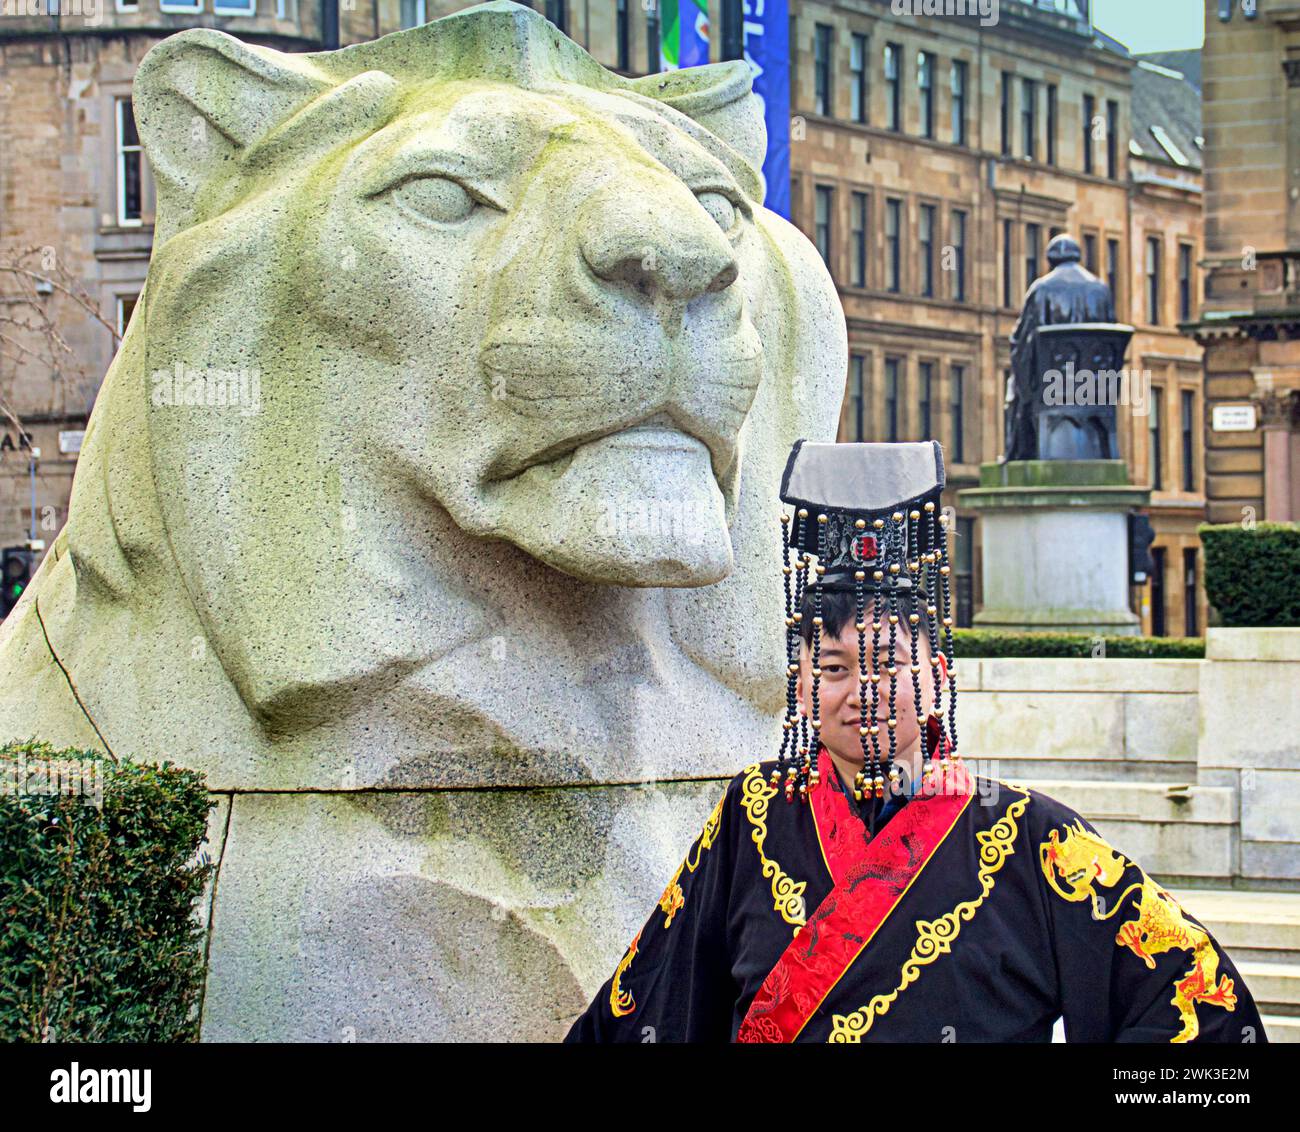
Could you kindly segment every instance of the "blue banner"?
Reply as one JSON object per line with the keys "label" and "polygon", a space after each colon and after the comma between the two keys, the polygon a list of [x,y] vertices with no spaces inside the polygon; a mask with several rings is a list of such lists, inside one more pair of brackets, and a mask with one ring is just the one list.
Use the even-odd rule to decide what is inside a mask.
{"label": "blue banner", "polygon": [[762,102],[767,134],[767,150],[762,172],[766,182],[765,206],[788,220],[790,216],[790,131],[789,14],[787,0],[743,0],[745,57],[754,72],[754,90]]}
{"label": "blue banner", "polygon": [[[767,133],[767,149],[762,171],[767,186],[765,206],[788,220],[790,216],[790,72],[788,0],[743,0],[744,40],[745,58],[754,73],[753,89],[762,104]],[[661,62],[664,70],[708,64],[710,29],[707,13],[707,0],[661,0]]]}
{"label": "blue banner", "polygon": [[707,64],[709,60],[709,23],[707,11],[707,0],[678,0],[678,16],[680,32],[679,51],[679,67],[687,67]]}
{"label": "blue banner", "polygon": [[662,69],[666,70],[707,64],[709,60],[709,24],[707,12],[707,0],[660,0],[661,32],[660,56]]}

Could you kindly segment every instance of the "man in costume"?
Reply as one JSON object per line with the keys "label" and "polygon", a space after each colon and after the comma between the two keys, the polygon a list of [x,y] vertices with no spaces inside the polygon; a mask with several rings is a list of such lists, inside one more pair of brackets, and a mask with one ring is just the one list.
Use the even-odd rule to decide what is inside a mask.
{"label": "man in costume", "polygon": [[1239,974],[1202,924],[1073,810],[1034,790],[971,774],[958,753],[948,550],[940,497],[945,478],[939,444],[813,444],[799,441],[790,455],[781,486],[786,611],[787,708],[779,757],[747,767],[732,779],[650,916],[565,1041],[1048,1041],[1059,1017],[1068,1041],[1265,1042],[1260,1016]]}

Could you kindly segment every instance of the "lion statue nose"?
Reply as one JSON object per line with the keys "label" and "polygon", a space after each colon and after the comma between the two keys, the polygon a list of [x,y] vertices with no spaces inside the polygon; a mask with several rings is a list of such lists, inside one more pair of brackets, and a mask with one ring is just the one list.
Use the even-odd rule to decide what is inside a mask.
{"label": "lion statue nose", "polygon": [[704,293],[722,291],[736,280],[739,270],[732,248],[713,218],[687,190],[662,194],[632,193],[611,186],[596,193],[584,203],[578,225],[582,255],[592,272],[601,279],[628,284],[647,296],[685,302]]}

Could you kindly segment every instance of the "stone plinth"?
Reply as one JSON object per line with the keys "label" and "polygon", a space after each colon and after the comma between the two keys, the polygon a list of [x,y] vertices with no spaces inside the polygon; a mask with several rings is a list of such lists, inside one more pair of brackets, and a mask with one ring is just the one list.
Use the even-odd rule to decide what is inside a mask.
{"label": "stone plinth", "polygon": [[1109,635],[1136,635],[1140,619],[1129,609],[1128,513],[1149,503],[1149,491],[1129,486],[1124,461],[1054,460],[982,465],[980,487],[958,492],[959,505],[981,515],[984,608],[973,617],[976,628],[1028,631],[1082,632]]}
{"label": "stone plinth", "polygon": [[1207,631],[1206,659],[1202,673],[1199,700],[1199,780],[1203,785],[1233,785],[1240,791],[1240,876],[1251,879],[1300,880],[1300,731],[1300,628],[1211,628]]}

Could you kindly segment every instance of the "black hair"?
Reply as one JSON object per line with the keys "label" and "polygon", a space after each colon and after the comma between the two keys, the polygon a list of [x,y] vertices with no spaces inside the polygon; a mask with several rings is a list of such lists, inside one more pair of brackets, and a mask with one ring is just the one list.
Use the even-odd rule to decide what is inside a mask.
{"label": "black hair", "polygon": [[[854,592],[836,589],[823,592],[821,606],[823,643],[828,637],[839,637],[846,627],[852,628],[856,620],[856,606]],[[812,646],[815,610],[813,587],[809,584],[805,589],[800,610],[802,617],[799,624],[801,639],[808,647]],[[908,620],[910,601],[901,593],[897,605],[898,620],[897,630],[899,635],[906,638],[912,628]],[[915,611],[920,619],[916,627],[921,634],[921,640],[928,640],[930,619],[922,602],[918,601]],[[864,595],[864,619],[868,626],[867,630],[868,650],[870,646],[873,598],[870,590]],[[888,601],[882,597],[880,605],[882,627],[881,642],[888,642]]]}

